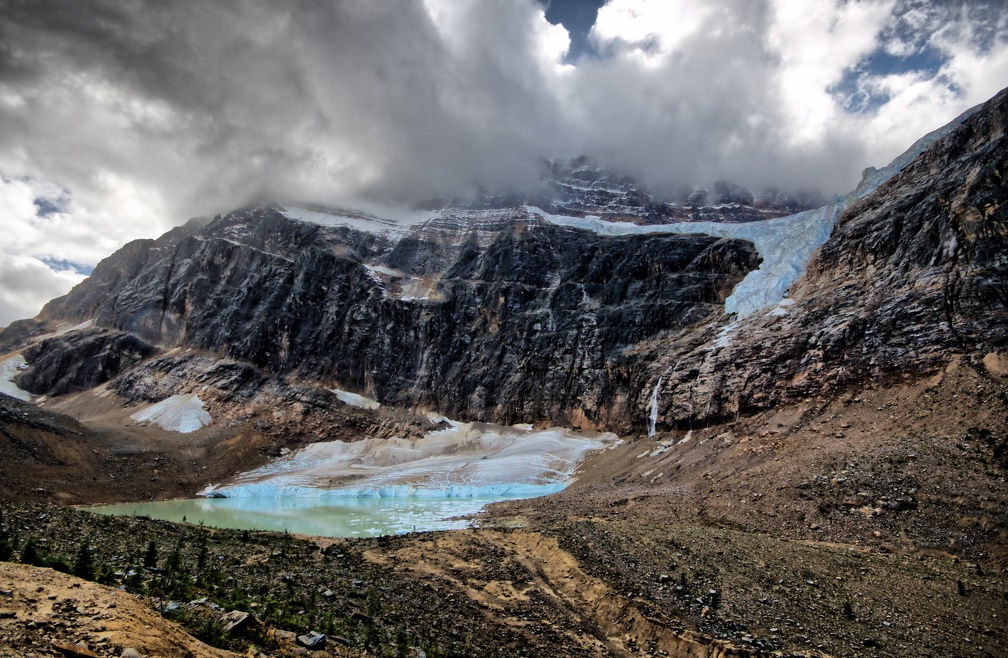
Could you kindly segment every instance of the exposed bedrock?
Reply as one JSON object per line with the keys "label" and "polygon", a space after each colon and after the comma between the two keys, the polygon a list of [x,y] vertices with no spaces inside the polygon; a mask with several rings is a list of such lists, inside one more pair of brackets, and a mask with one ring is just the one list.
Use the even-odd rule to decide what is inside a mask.
{"label": "exposed bedrock", "polygon": [[[791,289],[793,304],[768,315],[750,318],[726,332],[724,339],[714,343],[698,342],[695,335],[669,346],[653,373],[652,382],[663,374],[657,397],[659,428],[728,418],[785,402],[823,395],[857,383],[925,373],[948,361],[953,354],[967,354],[980,361],[986,353],[1002,351],[1008,346],[1008,188],[1005,178],[1008,169],[1008,93],[1002,92],[876,191],[845,211],[832,235],[812,259],[804,277]],[[644,406],[653,389],[639,392],[638,406]]]}
{"label": "exposed bedrock", "polygon": [[[275,206],[240,210],[203,228],[130,245],[98,266],[91,278],[45,309],[49,319],[96,319],[98,325],[165,348],[186,346],[249,365],[268,375],[353,390],[395,405],[428,407],[459,418],[505,423],[551,421],[583,426],[626,427],[633,419],[627,391],[643,385],[650,361],[634,348],[659,337],[679,333],[718,312],[737,282],[760,263],[750,243],[696,235],[605,236],[541,222],[519,208],[490,227],[416,230],[401,240],[287,219]],[[43,358],[72,360],[73,346],[47,343],[31,356],[32,372]],[[31,388],[38,393],[47,387],[40,381]]]}
{"label": "exposed bedrock", "polygon": [[15,380],[19,387],[36,394],[58,395],[94,387],[111,379],[154,353],[156,348],[125,332],[96,329],[89,329],[44,339],[28,347],[24,352],[25,359],[32,367],[17,375]]}

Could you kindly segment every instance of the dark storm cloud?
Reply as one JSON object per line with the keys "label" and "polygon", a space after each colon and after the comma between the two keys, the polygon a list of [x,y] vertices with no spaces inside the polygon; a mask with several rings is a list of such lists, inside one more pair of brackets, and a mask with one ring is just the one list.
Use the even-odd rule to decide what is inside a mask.
{"label": "dark storm cloud", "polygon": [[[162,196],[162,205],[179,219],[265,196],[320,198],[361,191],[405,199],[464,194],[480,187],[521,187],[535,183],[539,158],[588,152],[609,163],[643,174],[650,183],[687,183],[732,176],[746,183],[753,173],[781,169],[781,118],[775,115],[773,54],[764,43],[770,9],[765,3],[729,3],[680,47],[688,54],[647,69],[631,58],[594,59],[566,72],[542,55],[543,7],[531,1],[447,3],[442,16],[419,0],[389,3],[348,0],[333,2],[78,2],[5,2],[0,37],[5,84],[20,99],[18,104],[0,104],[0,150],[25,150],[36,175],[47,175],[81,193],[102,173],[127,179]],[[822,164],[830,173],[847,162]]]}
{"label": "dark storm cloud", "polygon": [[[511,56],[532,49],[531,13],[502,12],[492,3],[472,3],[463,19],[470,32],[453,34],[449,45],[421,2],[374,3],[363,1],[276,3],[213,3],[31,2],[3,4],[0,36],[4,82],[19,98],[19,103],[0,105],[0,149],[28,148],[34,164],[56,178],[86,179],[92,165],[122,169],[161,188],[188,212],[197,212],[208,203],[233,203],[242,197],[265,194],[313,194],[364,188],[408,197],[440,191],[454,192],[532,173],[541,136],[556,134],[557,108],[551,107],[533,59]],[[74,118],[71,103],[89,115],[75,128],[66,125]],[[66,161],[68,149],[77,149],[76,163]],[[77,133],[79,128],[93,133],[90,142]],[[59,144],[64,135],[73,143]]]}
{"label": "dark storm cloud", "polygon": [[[659,186],[700,183],[723,178],[750,185],[817,186],[828,192],[848,190],[869,157],[854,128],[839,125],[796,144],[791,100],[782,91],[786,46],[772,40],[781,11],[773,2],[650,3],[646,11],[674,7],[649,33],[609,36],[578,22],[579,48],[587,38],[599,56],[574,58],[576,66],[563,66],[565,38],[546,22],[567,5],[521,0],[405,0],[395,3],[354,0],[283,2],[171,2],[0,0],[0,172],[51,180],[70,189],[75,199],[93,208],[118,193],[178,222],[191,215],[228,209],[251,198],[275,196],[322,200],[362,192],[408,200],[463,194],[480,187],[522,187],[536,183],[539,158],[586,153]],[[928,6],[911,3],[889,26],[865,22],[868,38],[884,27],[892,44],[918,33]],[[701,16],[693,30],[671,38],[662,29],[692,20]],[[640,0],[615,0],[596,15],[622,4],[633,17]],[[830,6],[834,13],[876,5],[868,2]]]}

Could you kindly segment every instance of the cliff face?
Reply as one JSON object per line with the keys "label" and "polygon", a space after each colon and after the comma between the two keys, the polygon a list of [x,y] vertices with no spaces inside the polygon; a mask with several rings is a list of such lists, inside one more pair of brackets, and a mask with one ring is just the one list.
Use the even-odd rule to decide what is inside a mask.
{"label": "cliff face", "polygon": [[154,347],[127,333],[100,329],[88,329],[42,340],[28,347],[24,353],[25,359],[32,364],[31,368],[19,375],[18,381],[28,390],[45,392],[50,395],[58,395],[90,388],[135,365],[156,351]]}
{"label": "cliff face", "polygon": [[[187,225],[157,239],[132,243],[101,263],[88,280],[44,309],[39,322],[19,324],[0,335],[0,344],[22,342],[57,322],[95,321],[95,328],[79,336],[43,340],[25,354],[32,365],[17,381],[35,394],[61,394],[120,377],[116,391],[127,400],[182,392],[187,378],[217,388],[218,401],[236,400],[230,379],[212,364],[221,359],[248,369],[243,401],[276,384],[348,389],[389,404],[435,410],[458,418],[506,423],[550,422],[623,431],[652,430],[731,418],[787,402],[823,396],[855,384],[929,372],[958,353],[980,360],[1008,345],[1008,269],[1005,218],[1008,94],[1002,92],[980,110],[937,132],[944,136],[924,151],[916,145],[885,172],[867,170],[864,196],[848,208],[785,302],[768,312],[733,321],[722,312],[725,298],[761,260],[751,243],[733,239],[643,232],[613,236],[622,225],[594,222],[597,233],[550,222],[530,206],[482,209],[451,207],[400,223],[355,211],[261,206],[241,209],[202,227]],[[191,347],[209,359],[197,368],[172,351],[151,362],[151,352]],[[165,372],[183,373],[170,391],[161,385]],[[901,166],[903,170],[870,194],[866,191]]]}
{"label": "cliff face", "polygon": [[[134,363],[106,358],[97,374],[81,345],[101,354],[124,335],[163,348],[185,346],[248,364],[263,373],[363,392],[388,404],[428,407],[453,416],[506,423],[548,421],[594,426],[629,417],[625,381],[642,360],[630,349],[666,333],[680,331],[719,311],[735,284],[760,262],[751,244],[697,235],[601,236],[590,232],[548,224],[521,209],[481,215],[482,225],[456,213],[445,215],[399,238],[288,219],[277,206],[239,210],[200,229],[130,245],[99,265],[91,278],[44,312],[49,319],[94,319],[100,328],[74,340],[44,341],[28,354],[33,367],[18,380],[33,393],[61,393],[112,378]],[[70,369],[78,374],[70,378],[59,375]]]}
{"label": "cliff face", "polygon": [[955,353],[980,359],[1008,347],[1008,212],[1006,208],[1008,159],[1008,93],[1002,92],[876,191],[845,211],[831,237],[811,260],[806,274],[791,291],[792,304],[736,324],[716,343],[682,341],[669,350],[652,380],[663,374],[657,395],[658,425],[685,425],[692,421],[722,419],[783,403],[828,394],[851,384],[925,373],[946,362]]}
{"label": "cliff face", "polygon": [[485,196],[481,201],[488,204],[509,206],[527,204],[538,206],[554,214],[580,216],[591,214],[610,220],[634,222],[640,224],[660,224],[683,221],[749,222],[790,215],[824,205],[827,201],[817,193],[785,193],[773,188],[754,193],[737,185],[722,181],[703,187],[695,188],[682,186],[677,189],[667,189],[660,193],[645,188],[632,178],[609,171],[583,157],[546,162],[541,178],[547,192],[539,197]]}

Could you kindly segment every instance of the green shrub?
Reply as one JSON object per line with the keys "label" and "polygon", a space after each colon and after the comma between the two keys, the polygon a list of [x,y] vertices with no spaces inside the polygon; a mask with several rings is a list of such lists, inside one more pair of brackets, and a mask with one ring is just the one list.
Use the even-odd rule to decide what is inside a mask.
{"label": "green shrub", "polygon": [[35,538],[31,537],[26,542],[21,550],[20,563],[36,566],[48,566],[48,562],[45,557],[38,548]]}

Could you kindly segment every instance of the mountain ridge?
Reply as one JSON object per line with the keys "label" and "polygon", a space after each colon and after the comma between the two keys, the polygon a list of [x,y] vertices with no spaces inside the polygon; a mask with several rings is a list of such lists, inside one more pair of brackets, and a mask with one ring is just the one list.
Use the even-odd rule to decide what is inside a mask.
{"label": "mountain ridge", "polygon": [[[777,403],[781,391],[811,395],[811,384],[764,386],[762,377],[731,364],[761,363],[785,381],[806,381],[801,367],[783,365],[785,358],[753,341],[738,346],[732,336],[749,329],[766,341],[801,308],[807,275],[787,302],[749,319],[740,313],[732,323],[718,305],[740,290],[739,281],[768,267],[766,258],[730,236],[752,236],[763,223],[727,224],[718,238],[663,233],[692,224],[675,223],[653,228],[588,217],[555,216],[529,205],[487,210],[452,207],[385,220],[372,213],[267,204],[177,228],[154,240],[135,241],[99,264],[89,278],[68,295],[48,303],[37,320],[14,324],[0,336],[9,350],[56,322],[95,320],[98,327],[84,339],[47,339],[27,352],[36,366],[17,378],[34,393],[52,395],[90,387],[113,378],[158,350],[187,346],[252,365],[274,378],[294,377],[360,392],[390,404],[427,408],[467,419],[503,422],[547,422],[626,431],[668,422],[676,426],[755,411]],[[867,170],[858,190],[817,212],[808,226],[821,233],[836,225],[814,262],[819,271],[830,266],[821,255],[839,253],[828,245],[877,194],[868,193],[879,183],[887,191],[919,168],[920,154],[930,143],[971,129],[974,109],[920,140],[887,168]],[[805,267],[799,261],[781,261],[778,287],[785,290]],[[570,172],[612,185],[585,160],[566,162]],[[74,382],[67,369],[97,373]],[[936,335],[927,353],[950,346]],[[92,360],[72,367],[75,351]],[[701,415],[694,396],[707,400]],[[1002,93],[986,106],[1004,105]],[[922,373],[939,362],[918,363]],[[760,249],[776,249],[773,236]],[[710,222],[695,226],[715,232]]]}
{"label": "mountain ridge", "polygon": [[[446,208],[398,218],[312,206],[258,205],[125,247],[36,319],[14,324],[0,335],[3,389],[35,400],[33,405],[0,395],[0,488],[4,501],[1,539],[45,534],[54,557],[92,541],[110,579],[131,587],[160,588],[161,570],[140,571],[138,546],[157,540],[198,571],[200,545],[227,567],[230,581],[194,581],[177,599],[241,609],[268,626],[326,633],[362,652],[397,656],[409,640],[433,654],[576,655],[864,656],[1001,655],[1008,640],[1004,626],[1008,533],[1008,282],[1006,190],[1008,99],[1006,90],[972,114],[925,138],[889,167],[867,171],[859,189],[819,209],[762,222],[684,225],[718,235],[669,233],[681,224],[649,225],[559,214],[528,204],[501,209]],[[148,500],[225,492],[255,467],[284,468],[332,448],[389,451],[436,434],[452,457],[451,418],[522,423],[507,430],[519,436],[546,425],[617,429],[621,438],[585,458],[569,486],[551,496],[494,504],[467,530],[348,540],[211,529],[34,504]],[[0,633],[26,651],[37,632],[13,617]],[[324,462],[310,483],[321,496],[351,484],[330,478]]]}

